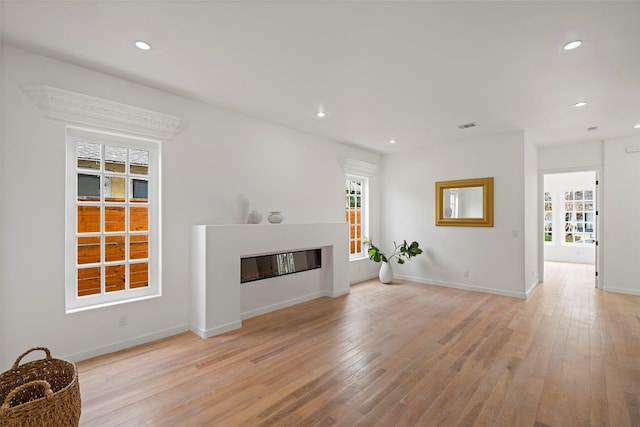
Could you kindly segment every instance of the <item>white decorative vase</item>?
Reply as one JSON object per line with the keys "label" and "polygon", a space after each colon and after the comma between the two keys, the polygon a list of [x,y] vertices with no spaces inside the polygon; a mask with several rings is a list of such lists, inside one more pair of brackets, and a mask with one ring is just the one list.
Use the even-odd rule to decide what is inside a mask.
{"label": "white decorative vase", "polygon": [[280,211],[271,211],[269,216],[267,218],[270,223],[274,224],[278,224],[282,222],[283,220],[283,216]]}
{"label": "white decorative vase", "polygon": [[249,200],[245,195],[240,193],[236,195],[233,199],[232,203],[234,220],[236,224],[246,224],[249,212]]}
{"label": "white decorative vase", "polygon": [[379,273],[379,279],[382,283],[386,284],[390,284],[392,282],[393,278],[393,272],[391,266],[389,262],[381,262],[381,267]]}
{"label": "white decorative vase", "polygon": [[252,210],[248,215],[247,223],[250,224],[259,224],[262,220],[262,214],[256,210]]}

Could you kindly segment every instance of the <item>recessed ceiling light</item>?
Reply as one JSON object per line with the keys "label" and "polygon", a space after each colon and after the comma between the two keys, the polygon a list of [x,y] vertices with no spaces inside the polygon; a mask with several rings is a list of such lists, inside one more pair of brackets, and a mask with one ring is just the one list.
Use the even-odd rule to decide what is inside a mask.
{"label": "recessed ceiling light", "polygon": [[316,111],[316,117],[321,118],[327,117],[326,116],[326,112],[322,111],[318,111],[317,113]]}
{"label": "recessed ceiling light", "polygon": [[635,125],[634,124],[634,129],[640,129],[640,123]]}
{"label": "recessed ceiling light", "polygon": [[581,40],[574,40],[576,41],[572,41],[564,45],[563,48],[565,50],[572,50],[580,46],[581,46],[582,42]]}
{"label": "recessed ceiling light", "polygon": [[137,47],[142,50],[149,50],[151,49],[151,45],[147,42],[140,40],[139,40],[134,43],[136,47]]}
{"label": "recessed ceiling light", "polygon": [[392,139],[388,142],[391,144],[395,144],[396,142],[396,140],[394,139]]}
{"label": "recessed ceiling light", "polygon": [[583,101],[580,101],[573,105],[576,107],[582,107],[587,105],[587,102]]}

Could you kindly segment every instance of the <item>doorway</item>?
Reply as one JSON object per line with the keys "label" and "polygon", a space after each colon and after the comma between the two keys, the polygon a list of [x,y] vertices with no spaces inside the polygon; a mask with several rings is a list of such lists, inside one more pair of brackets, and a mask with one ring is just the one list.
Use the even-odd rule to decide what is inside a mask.
{"label": "doorway", "polygon": [[594,170],[562,172],[564,171],[544,173],[541,180],[543,201],[542,206],[542,263],[553,262],[566,263],[585,264],[594,266],[595,271],[594,278],[595,286],[598,287],[598,261],[599,253],[598,248],[599,216],[598,203],[599,199],[598,188],[598,172]]}

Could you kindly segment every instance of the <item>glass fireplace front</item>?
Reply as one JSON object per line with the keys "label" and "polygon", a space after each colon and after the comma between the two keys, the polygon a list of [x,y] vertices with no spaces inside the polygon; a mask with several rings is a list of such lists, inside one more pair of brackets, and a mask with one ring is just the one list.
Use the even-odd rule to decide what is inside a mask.
{"label": "glass fireplace front", "polygon": [[321,268],[321,248],[308,250],[271,254],[252,257],[241,258],[241,283],[250,282],[314,269]]}

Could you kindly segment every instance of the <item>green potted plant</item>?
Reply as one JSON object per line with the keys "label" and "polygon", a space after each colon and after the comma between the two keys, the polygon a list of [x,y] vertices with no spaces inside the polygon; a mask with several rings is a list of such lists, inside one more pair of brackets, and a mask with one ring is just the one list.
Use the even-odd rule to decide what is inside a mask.
{"label": "green potted plant", "polygon": [[406,240],[400,245],[394,242],[394,250],[391,255],[388,256],[376,246],[373,243],[369,238],[363,238],[364,243],[368,248],[368,252],[369,258],[375,262],[382,262],[379,274],[379,278],[382,283],[388,284],[392,282],[393,278],[393,272],[390,265],[391,260],[395,258],[399,264],[404,264],[408,260],[424,252],[419,246],[418,242],[414,241],[409,245]]}

